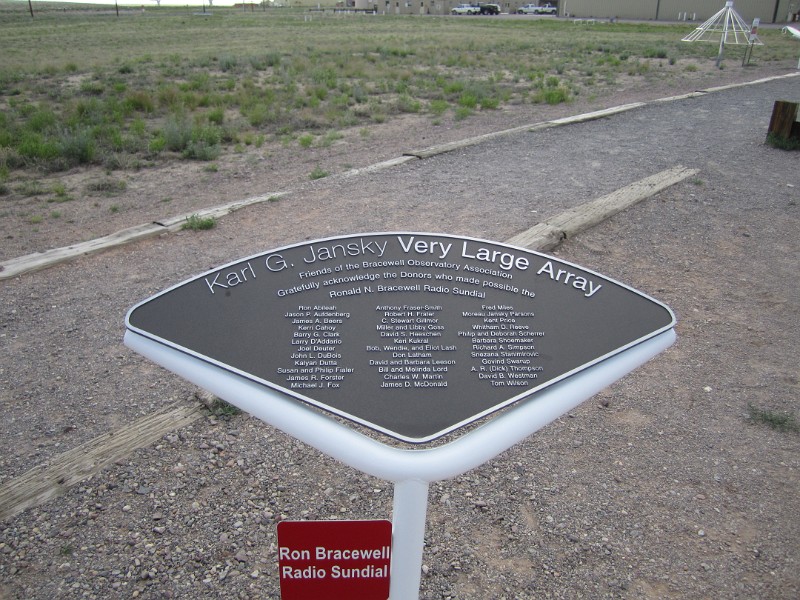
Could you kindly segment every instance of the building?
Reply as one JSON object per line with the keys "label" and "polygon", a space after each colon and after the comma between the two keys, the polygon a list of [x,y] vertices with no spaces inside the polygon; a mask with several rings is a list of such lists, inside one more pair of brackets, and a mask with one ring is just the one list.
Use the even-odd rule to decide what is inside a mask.
{"label": "building", "polygon": [[[559,12],[560,16],[572,16],[578,18],[606,18],[635,19],[661,21],[692,20],[704,22],[725,6],[725,0],[560,0]],[[793,17],[800,9],[800,0],[734,0],[734,8],[747,23],[758,17],[762,23],[780,23],[791,21]]]}
{"label": "building", "polygon": [[[550,4],[558,6],[558,17],[643,20],[650,21],[693,21],[704,22],[725,6],[725,0],[549,0]],[[762,23],[783,23],[794,20],[800,11],[800,0],[734,0],[734,8],[747,23],[759,17]],[[376,12],[386,14],[427,14],[440,15],[449,14],[453,7],[470,0],[353,0],[356,7],[374,7]],[[515,13],[519,6],[530,3],[547,4],[548,0],[494,0],[504,13]],[[488,2],[492,0],[475,0],[471,3]]]}

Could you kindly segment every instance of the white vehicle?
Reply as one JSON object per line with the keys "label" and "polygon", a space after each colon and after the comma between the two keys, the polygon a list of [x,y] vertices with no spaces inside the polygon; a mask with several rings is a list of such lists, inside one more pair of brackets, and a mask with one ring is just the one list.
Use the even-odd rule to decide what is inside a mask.
{"label": "white vehicle", "polygon": [[458,15],[475,15],[480,13],[480,7],[469,4],[461,4],[451,9],[451,14]]}
{"label": "white vehicle", "polygon": [[548,14],[557,15],[557,7],[552,5],[548,3],[544,5],[528,4],[522,6],[517,9],[517,14]]}

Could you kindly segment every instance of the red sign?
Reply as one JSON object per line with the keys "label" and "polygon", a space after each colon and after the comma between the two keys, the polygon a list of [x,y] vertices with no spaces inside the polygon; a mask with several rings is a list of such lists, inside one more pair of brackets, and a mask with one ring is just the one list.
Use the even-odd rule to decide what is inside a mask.
{"label": "red sign", "polygon": [[389,597],[392,524],[387,520],[371,521],[283,521],[277,525],[280,587],[282,600],[353,600],[385,600]]}

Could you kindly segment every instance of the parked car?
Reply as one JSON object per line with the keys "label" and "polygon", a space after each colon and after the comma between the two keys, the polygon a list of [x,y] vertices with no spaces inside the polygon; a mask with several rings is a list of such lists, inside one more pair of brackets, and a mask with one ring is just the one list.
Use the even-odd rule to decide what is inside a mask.
{"label": "parked car", "polygon": [[456,15],[475,15],[480,13],[480,7],[475,5],[467,4],[461,4],[451,9],[451,14]]}
{"label": "parked car", "polygon": [[531,4],[527,4],[522,6],[517,9],[517,14],[557,14],[557,7],[552,5],[548,3],[544,5]]}
{"label": "parked car", "polygon": [[480,4],[480,15],[500,15],[500,6],[497,4],[490,3],[488,4]]}
{"label": "parked car", "polygon": [[540,5],[537,12],[534,14],[548,14],[557,15],[557,7],[552,5],[548,3],[544,5]]}

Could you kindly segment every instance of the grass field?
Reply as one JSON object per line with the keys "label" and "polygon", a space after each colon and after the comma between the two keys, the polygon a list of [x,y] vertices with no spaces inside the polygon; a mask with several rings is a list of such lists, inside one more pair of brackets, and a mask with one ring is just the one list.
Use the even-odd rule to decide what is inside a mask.
{"label": "grass field", "polygon": [[[198,16],[195,8],[121,8],[118,17],[112,7],[35,4],[36,18],[29,16],[27,2],[0,2],[0,195],[11,193],[12,172],[57,171],[80,165],[95,165],[110,169],[147,166],[167,156],[210,161],[223,152],[263,145],[264,141],[277,139],[307,147],[333,143],[342,127],[365,127],[403,113],[460,119],[510,103],[559,103],[603,94],[626,79],[679,78],[716,56],[716,44],[688,44],[680,41],[692,25],[602,24],[578,30],[570,21],[549,20],[311,14],[301,9],[277,9],[248,13],[229,8],[214,8],[212,15]],[[795,66],[799,45],[776,30],[761,30],[765,45],[754,50],[754,62]],[[741,47],[728,50],[729,62],[741,63]]]}

